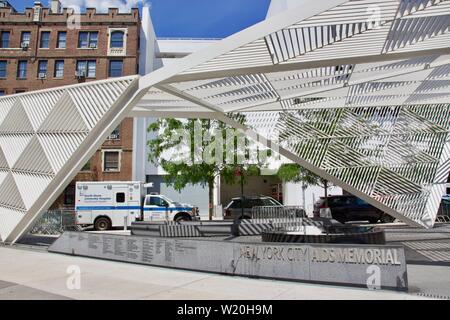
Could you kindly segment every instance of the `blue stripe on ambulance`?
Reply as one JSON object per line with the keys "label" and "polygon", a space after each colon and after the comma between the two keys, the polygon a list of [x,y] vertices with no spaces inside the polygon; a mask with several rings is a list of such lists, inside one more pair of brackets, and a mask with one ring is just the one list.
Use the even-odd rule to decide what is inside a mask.
{"label": "blue stripe on ambulance", "polygon": [[[89,211],[110,210],[139,210],[142,208],[139,206],[77,206],[76,209],[78,211]],[[167,207],[169,208],[163,207],[147,207],[142,210],[147,211],[164,211],[168,210],[177,211],[190,211],[194,208],[186,207]]]}
{"label": "blue stripe on ambulance", "polygon": [[[194,208],[190,207],[167,207],[167,210],[180,211],[190,211]],[[146,207],[142,210],[147,211],[166,211],[166,207]]]}
{"label": "blue stripe on ambulance", "polygon": [[81,211],[86,211],[105,210],[139,210],[142,208],[139,206],[78,206],[77,205],[76,210]]}

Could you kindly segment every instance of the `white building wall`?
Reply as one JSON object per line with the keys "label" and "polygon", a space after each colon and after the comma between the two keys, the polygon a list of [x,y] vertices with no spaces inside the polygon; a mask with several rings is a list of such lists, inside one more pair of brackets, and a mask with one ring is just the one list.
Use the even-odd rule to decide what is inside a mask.
{"label": "white building wall", "polygon": [[[161,60],[156,58],[155,53],[159,50],[155,32],[151,18],[150,9],[149,7],[143,7],[142,11],[140,39],[140,48],[139,71],[140,75],[145,75],[163,66]],[[146,182],[146,172],[148,168],[147,161],[147,143],[148,135],[147,130],[148,126],[153,120],[150,118],[134,118],[133,135],[133,180]]]}
{"label": "white building wall", "polygon": [[[202,49],[219,40],[215,39],[157,39],[151,18],[149,7],[144,7],[142,12],[139,72],[144,75],[169,64],[194,52]],[[157,119],[153,118],[135,118],[133,131],[133,180],[138,181],[147,181],[147,177],[161,176],[165,174],[164,170],[148,161],[148,152],[147,141],[155,138],[155,134],[147,131],[148,126]],[[208,214],[208,189],[201,186],[194,186],[190,185],[180,193],[172,188],[168,186],[159,179],[155,178],[159,192],[168,196],[179,202],[190,203],[199,206],[200,214],[205,218]]]}
{"label": "white building wall", "polygon": [[[319,198],[324,196],[325,192],[323,186],[306,186],[305,190],[303,190],[303,184],[299,183],[283,183],[284,205],[291,206],[302,206],[305,210],[308,216],[313,216],[313,210],[314,204]],[[343,191],[340,187],[333,186],[328,188],[328,195],[342,195]]]}

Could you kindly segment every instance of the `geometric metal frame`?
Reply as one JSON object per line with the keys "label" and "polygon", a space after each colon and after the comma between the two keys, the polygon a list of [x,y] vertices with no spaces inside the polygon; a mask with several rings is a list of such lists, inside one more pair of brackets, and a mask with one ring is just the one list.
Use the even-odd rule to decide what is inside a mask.
{"label": "geometric metal frame", "polygon": [[[184,69],[158,86],[150,86],[147,94],[138,105],[140,115],[146,110],[168,116],[178,113],[184,116],[191,110],[197,115],[208,110],[238,127],[232,119],[225,116],[238,112],[246,115],[247,126],[263,139],[272,141],[272,145],[289,159],[326,178],[384,211],[408,223],[425,227],[432,227],[450,168],[450,31],[450,1],[363,0],[359,1],[306,1],[301,4],[301,10],[291,10],[224,40],[219,44],[180,62]],[[143,87],[152,74],[140,79]],[[378,13],[378,20],[372,20],[374,11]]]}
{"label": "geometric metal frame", "polygon": [[138,88],[138,76],[89,83],[8,96],[0,98],[0,237],[3,242],[15,242],[24,232],[32,227],[34,222],[56,199],[60,193],[100,146],[105,139],[132,107],[131,101]]}
{"label": "geometric metal frame", "polygon": [[[205,118],[217,118],[257,138],[286,157],[338,185],[384,211],[412,225],[432,228],[450,167],[450,0],[308,0],[301,3],[301,8],[290,10],[253,26],[187,57],[142,77],[135,76],[22,94],[0,98],[0,236],[3,241],[14,242],[25,233],[39,216],[53,201],[119,122],[126,116]],[[243,125],[233,120],[233,113],[244,113],[248,122]],[[79,140],[43,138],[63,133]],[[59,153],[67,147],[71,154],[61,159]],[[51,115],[53,110],[60,110],[58,115]]]}

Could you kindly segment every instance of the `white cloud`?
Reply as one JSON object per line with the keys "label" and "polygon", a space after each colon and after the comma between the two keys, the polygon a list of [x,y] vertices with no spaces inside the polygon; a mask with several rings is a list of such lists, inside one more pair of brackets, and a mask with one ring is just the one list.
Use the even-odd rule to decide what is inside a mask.
{"label": "white cloud", "polygon": [[144,4],[147,2],[144,0],[60,0],[63,7],[70,7],[77,6],[81,8],[96,8],[97,12],[107,12],[109,8],[118,8],[120,12],[130,12],[130,8],[138,7],[138,5]]}

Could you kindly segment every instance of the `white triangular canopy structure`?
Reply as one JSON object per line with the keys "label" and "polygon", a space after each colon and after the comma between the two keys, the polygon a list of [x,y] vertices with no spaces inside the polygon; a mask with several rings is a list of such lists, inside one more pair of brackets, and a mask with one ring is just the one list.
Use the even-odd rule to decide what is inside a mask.
{"label": "white triangular canopy structure", "polygon": [[[450,0],[298,0],[300,6],[275,16],[146,76],[88,83],[81,85],[54,89],[62,92],[53,107],[43,106],[45,119],[35,120],[28,108],[28,101],[42,97],[43,92],[0,98],[0,132],[3,125],[8,130],[0,134],[0,145],[11,168],[22,154],[15,155],[10,146],[24,132],[9,132],[8,115],[22,114],[20,121],[31,121],[34,129],[41,123],[35,134],[55,174],[41,195],[37,194],[34,203],[27,203],[22,218],[18,220],[0,198],[0,222],[3,215],[16,223],[11,229],[0,228],[3,241],[14,242],[30,228],[33,222],[46,209],[124,116],[199,118],[216,118],[259,139],[288,159],[301,165],[387,213],[409,224],[427,227],[433,226],[450,167],[450,50],[449,46]],[[76,119],[71,127],[58,111],[67,109]],[[7,178],[2,182],[25,184],[25,176],[17,177]],[[245,116],[245,125],[234,121],[236,114]],[[26,112],[8,110],[16,104]],[[22,170],[20,174],[33,174]]]}
{"label": "white triangular canopy structure", "polygon": [[[33,226],[33,222],[49,207],[111,132],[130,111],[134,103],[133,97],[138,88],[138,76],[101,81],[90,84],[76,85],[0,98],[0,109],[9,109],[5,116],[0,110],[0,239],[5,242],[14,242]],[[104,97],[102,101],[94,103],[96,97]]]}
{"label": "white triangular canopy structure", "polygon": [[48,115],[43,122],[39,127],[38,131],[48,133],[73,132],[87,132],[88,128],[84,120],[69,93],[65,93],[55,104]]}

